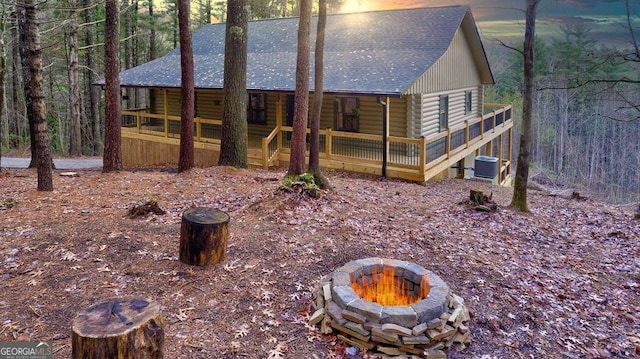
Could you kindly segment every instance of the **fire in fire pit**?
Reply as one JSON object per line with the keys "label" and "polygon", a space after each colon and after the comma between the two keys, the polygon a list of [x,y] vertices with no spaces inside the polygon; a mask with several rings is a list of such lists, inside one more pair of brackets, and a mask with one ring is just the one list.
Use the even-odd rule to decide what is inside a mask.
{"label": "fire in fire pit", "polygon": [[396,267],[392,266],[383,266],[380,273],[374,273],[370,276],[362,276],[359,280],[351,276],[351,287],[360,298],[386,306],[410,305],[427,297],[429,292],[429,281],[427,275],[423,275],[418,286],[413,283],[396,275]]}
{"label": "fire in fire pit", "polygon": [[312,325],[320,323],[322,334],[336,333],[338,338],[347,344],[358,347],[365,351],[372,350],[391,355],[419,355],[425,358],[440,357],[445,354],[441,351],[456,345],[463,348],[470,343],[469,328],[470,314],[464,304],[464,300],[450,291],[449,287],[440,277],[416,264],[400,260],[377,258],[367,258],[349,262],[336,270],[327,278],[323,280],[316,293],[317,309],[308,322]]}

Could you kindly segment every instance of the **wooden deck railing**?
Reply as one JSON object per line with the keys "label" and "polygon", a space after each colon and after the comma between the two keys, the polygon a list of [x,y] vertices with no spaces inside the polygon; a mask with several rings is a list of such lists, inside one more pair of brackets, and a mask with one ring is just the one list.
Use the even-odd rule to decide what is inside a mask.
{"label": "wooden deck railing", "polygon": [[[122,127],[130,127],[134,126],[139,134],[145,134],[155,136],[161,136],[167,138],[179,138],[181,117],[179,116],[149,113],[147,109],[130,109],[122,111],[123,122]],[[194,117],[194,138],[195,142],[213,143],[220,144],[221,132],[222,120],[205,119],[200,117]]]}
{"label": "wooden deck railing", "polygon": [[[455,163],[512,128],[513,124],[511,105],[488,104],[496,109],[481,117],[450,128],[444,131],[425,138],[408,138],[393,136],[388,136],[386,150],[387,166],[390,170],[403,173],[405,178],[423,181],[448,168]],[[326,166],[343,168],[350,163],[354,167],[370,168],[369,173],[382,166],[384,148],[382,135],[355,133],[326,129],[320,131],[320,151],[321,159]],[[151,114],[145,109],[123,110],[123,127],[136,127],[133,132],[168,138],[179,138],[180,126],[180,117],[160,114]],[[282,126],[273,129],[259,144],[259,156],[255,159],[265,168],[275,165],[280,160],[288,160],[293,127]],[[194,121],[195,129],[195,141],[220,145],[222,121],[197,117]],[[502,161],[499,171],[499,183],[505,182],[510,176],[511,164],[508,158],[501,157]]]}

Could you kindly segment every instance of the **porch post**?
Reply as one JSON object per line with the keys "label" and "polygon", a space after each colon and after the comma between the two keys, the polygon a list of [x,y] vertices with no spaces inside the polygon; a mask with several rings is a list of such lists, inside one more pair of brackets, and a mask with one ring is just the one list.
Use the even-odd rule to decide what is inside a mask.
{"label": "porch post", "polygon": [[487,156],[491,156],[492,154],[493,144],[493,140],[492,140],[488,142],[487,142],[485,146],[485,155]]}
{"label": "porch post", "polygon": [[163,97],[164,117],[164,126],[165,138],[169,137],[168,136],[169,131],[168,110],[168,91],[167,89],[163,89]]}
{"label": "porch post", "polygon": [[502,174],[503,158],[503,133],[501,133],[498,137],[498,171],[499,169],[498,178],[498,184],[501,184],[503,180],[504,179]]}
{"label": "porch post", "polygon": [[136,111],[136,120],[137,132],[140,133],[141,131],[141,122],[140,111]]}
{"label": "porch post", "polygon": [[424,136],[421,136],[420,139],[420,146],[419,144],[420,150],[420,156],[419,154],[420,162],[420,174],[422,178],[423,181],[426,181],[425,175],[426,169],[426,140]]}
{"label": "porch post", "polygon": [[381,97],[377,97],[377,101],[382,107],[382,139],[383,153],[381,173],[381,178],[386,178],[387,159],[389,155],[388,143],[389,119],[389,97],[385,97],[385,101],[383,101]]}
{"label": "porch post", "polygon": [[386,153],[385,154],[387,160],[387,162],[390,156],[389,143],[389,134],[390,128],[389,124],[390,120],[390,98],[386,96],[385,100],[386,104],[387,104],[385,108],[386,113],[385,114],[386,121],[385,126],[386,126],[385,131],[386,134],[384,139],[385,143],[385,149]]}
{"label": "porch post", "polygon": [[507,151],[508,160],[511,161],[512,161],[512,133],[513,127],[511,128],[509,128],[507,133],[508,138]]}
{"label": "porch post", "polygon": [[278,95],[277,93],[276,106],[276,126],[278,134],[277,135],[277,149],[279,152],[282,148],[283,144],[283,140],[281,130],[282,125],[283,121],[283,111],[282,107],[283,99],[283,94],[279,93]]}
{"label": "porch post", "polygon": [[465,120],[465,148],[466,150],[469,146],[469,120]]}

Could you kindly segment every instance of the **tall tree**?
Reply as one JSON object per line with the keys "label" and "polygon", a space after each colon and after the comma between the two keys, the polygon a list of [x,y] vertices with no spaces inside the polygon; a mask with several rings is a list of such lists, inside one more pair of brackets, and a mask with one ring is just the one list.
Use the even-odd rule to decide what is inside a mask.
{"label": "tall tree", "polygon": [[[123,43],[124,47],[124,69],[128,69],[132,67],[133,48],[132,25],[132,13],[131,9],[132,7],[129,0],[122,0],[122,7],[123,7],[121,16],[123,21],[122,26],[124,30],[124,39]],[[125,108],[132,108],[132,89],[128,87],[124,89],[125,93],[124,98]]]}
{"label": "tall tree", "polygon": [[524,80],[522,127],[520,136],[519,151],[515,177],[514,189],[511,204],[511,206],[524,212],[528,212],[527,197],[527,190],[530,160],[531,140],[531,133],[533,117],[534,87],[535,78],[534,65],[535,31],[535,25],[537,9],[540,0],[525,0],[526,5],[525,22],[525,33],[523,53],[524,64],[523,68]]}
{"label": "tall tree", "polygon": [[[156,25],[157,23],[156,18],[154,15],[154,0],[148,0],[148,11],[150,24],[149,37],[149,52],[148,59],[149,61],[153,60],[157,58],[156,30]],[[149,106],[155,102],[155,91],[147,91],[147,105]]]}
{"label": "tall tree", "polygon": [[33,124],[37,157],[38,157],[37,170],[38,178],[37,191],[53,191],[52,168],[52,161],[50,145],[47,131],[46,112],[46,107],[44,99],[43,74],[42,65],[42,54],[40,40],[40,34],[38,30],[35,1],[33,0],[24,0],[25,25],[27,33],[28,70],[31,78],[30,84],[29,95],[32,106],[32,117],[30,120]]}
{"label": "tall tree", "polygon": [[69,76],[69,93],[70,115],[70,122],[69,156],[76,157],[81,155],[82,147],[80,101],[79,76],[78,51],[78,29],[77,0],[69,0],[69,8],[70,12],[69,21],[69,32],[68,36],[69,50],[69,66],[68,70]]}
{"label": "tall tree", "polygon": [[85,28],[85,59],[86,69],[85,73],[86,79],[86,90],[88,102],[87,109],[87,113],[89,128],[88,130],[92,132],[92,136],[93,140],[91,146],[92,150],[92,154],[96,155],[101,154],[103,149],[102,144],[102,124],[100,120],[99,109],[99,98],[98,89],[92,85],[96,78],[95,73],[96,58],[94,43],[94,30],[91,0],[83,0]]}
{"label": "tall tree", "polygon": [[324,62],[324,52],[325,34],[327,15],[327,0],[319,0],[319,8],[315,49],[314,82],[315,84],[310,129],[310,140],[309,173],[313,174],[316,184],[322,188],[330,187],[328,181],[321,171],[319,157],[319,151],[320,144],[319,137],[321,112],[322,108],[323,96]]}
{"label": "tall tree", "polygon": [[178,172],[182,172],[191,169],[194,165],[194,122],[193,120],[195,111],[194,106],[194,66],[191,33],[189,29],[190,9],[190,1],[186,0],[178,0],[178,9],[180,40],[181,72],[181,96],[182,100],[181,109],[181,123],[180,144]]}
{"label": "tall tree", "polygon": [[311,11],[311,0],[300,0],[300,12],[298,28],[297,54],[296,73],[296,86],[294,100],[294,113],[293,132],[291,142],[291,151],[288,175],[298,175],[304,173],[305,163],[306,139],[307,122],[309,107],[309,78],[310,56],[310,33]]}
{"label": "tall tree", "polygon": [[3,111],[5,103],[5,82],[6,64],[5,43],[3,38],[5,30],[5,13],[3,5],[0,15],[0,86],[0,171],[1,169],[2,147],[6,143],[5,138],[7,134],[8,128],[8,124],[7,115],[3,116]]}
{"label": "tall tree", "polygon": [[11,78],[12,82],[11,91],[11,111],[10,124],[9,128],[15,133],[18,139],[16,144],[19,148],[22,144],[22,141],[25,136],[24,121],[22,120],[21,111],[22,107],[20,101],[23,99],[19,96],[20,82],[20,65],[22,64],[20,51],[23,47],[18,31],[18,20],[22,18],[19,13],[18,7],[14,7],[14,11],[12,15],[12,21],[15,22],[15,26],[11,26],[11,58],[12,74]]}
{"label": "tall tree", "polygon": [[119,65],[119,0],[106,0],[105,9],[106,13],[105,26],[105,103],[105,137],[103,159],[103,172],[110,172],[122,169],[120,119],[121,115],[120,92]]}
{"label": "tall tree", "polygon": [[149,61],[153,60],[157,57],[156,48],[157,48],[156,43],[156,29],[155,31],[156,24],[156,20],[154,16],[154,0],[148,0],[148,12],[150,20],[149,45]]}
{"label": "tall tree", "polygon": [[230,1],[227,6],[227,15],[225,49],[224,76],[223,110],[221,148],[220,158],[218,164],[243,168],[248,167],[247,150],[247,108],[246,104],[247,98],[246,83],[247,49],[248,8],[246,0]]}
{"label": "tall tree", "polygon": [[18,41],[19,45],[19,53],[22,66],[23,82],[24,93],[26,109],[26,116],[28,120],[29,136],[30,141],[31,157],[29,168],[36,168],[38,164],[38,158],[37,147],[35,141],[35,133],[34,122],[31,120],[34,118],[33,109],[33,105],[31,93],[31,88],[32,74],[30,70],[29,59],[30,55],[29,48],[29,37],[28,39],[29,30],[26,15],[26,4],[16,0],[15,9],[16,7],[16,19],[18,26],[18,33],[19,37]]}

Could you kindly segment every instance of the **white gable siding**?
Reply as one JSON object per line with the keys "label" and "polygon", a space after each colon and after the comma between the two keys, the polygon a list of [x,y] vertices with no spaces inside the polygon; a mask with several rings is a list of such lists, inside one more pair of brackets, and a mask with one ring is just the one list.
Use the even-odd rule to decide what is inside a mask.
{"label": "white gable siding", "polygon": [[[449,127],[456,126],[481,115],[483,108],[482,102],[483,96],[483,87],[478,69],[475,63],[464,33],[460,27],[456,33],[450,47],[439,60],[407,89],[406,94],[417,94],[420,98],[420,115],[417,122],[409,127],[419,127],[419,134],[426,137],[438,133],[439,129],[439,95],[449,95],[449,112],[448,121]],[[472,91],[472,110],[470,114],[465,114],[464,102],[466,91]]]}
{"label": "white gable siding", "polygon": [[481,84],[479,70],[476,66],[466,38],[461,28],[459,28],[456,33],[450,46],[441,58],[408,88],[404,94],[421,94],[446,91],[474,86]]}

